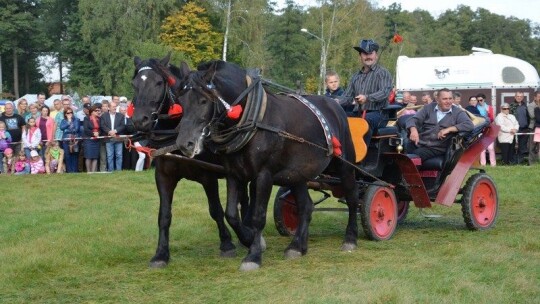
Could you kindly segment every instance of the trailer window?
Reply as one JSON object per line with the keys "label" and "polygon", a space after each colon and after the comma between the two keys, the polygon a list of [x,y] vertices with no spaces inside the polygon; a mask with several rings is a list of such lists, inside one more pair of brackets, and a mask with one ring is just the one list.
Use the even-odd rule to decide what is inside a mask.
{"label": "trailer window", "polygon": [[518,68],[509,66],[508,67],[504,67],[502,71],[502,78],[503,82],[508,83],[521,83],[525,81],[525,77],[524,75]]}

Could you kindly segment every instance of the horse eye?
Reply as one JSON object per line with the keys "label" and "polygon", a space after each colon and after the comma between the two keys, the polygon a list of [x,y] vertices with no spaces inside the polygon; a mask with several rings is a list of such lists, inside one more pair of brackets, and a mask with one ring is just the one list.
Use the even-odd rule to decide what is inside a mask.
{"label": "horse eye", "polygon": [[163,81],[161,80],[156,83],[157,86],[161,86],[163,83]]}

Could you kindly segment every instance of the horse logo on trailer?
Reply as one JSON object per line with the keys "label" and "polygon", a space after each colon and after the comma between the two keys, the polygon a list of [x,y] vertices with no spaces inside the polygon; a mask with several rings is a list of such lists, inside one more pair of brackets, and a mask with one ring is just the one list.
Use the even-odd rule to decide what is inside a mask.
{"label": "horse logo on trailer", "polygon": [[435,71],[435,74],[438,79],[444,79],[448,73],[449,76],[449,68],[447,68],[444,70],[439,71],[438,69],[433,70]]}

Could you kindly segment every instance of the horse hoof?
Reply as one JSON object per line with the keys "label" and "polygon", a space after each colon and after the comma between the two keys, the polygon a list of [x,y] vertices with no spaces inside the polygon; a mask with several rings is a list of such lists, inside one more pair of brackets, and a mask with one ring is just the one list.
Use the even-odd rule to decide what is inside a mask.
{"label": "horse hoof", "polygon": [[236,250],[232,249],[233,250],[221,251],[220,253],[220,257],[225,258],[232,258],[236,257]]}
{"label": "horse hoof", "polygon": [[240,267],[239,270],[242,271],[251,271],[256,270],[260,268],[260,265],[254,262],[243,262]]}
{"label": "horse hoof", "polygon": [[297,250],[290,249],[285,251],[285,258],[288,259],[294,259],[298,258],[302,256],[302,254],[301,252]]}
{"label": "horse hoof", "polygon": [[167,262],[158,260],[159,261],[151,261],[149,264],[149,268],[157,269],[161,268],[165,268],[168,264]]}
{"label": "horse hoof", "polygon": [[357,245],[353,243],[343,243],[341,247],[341,251],[345,251],[350,252],[356,249],[357,247]]}

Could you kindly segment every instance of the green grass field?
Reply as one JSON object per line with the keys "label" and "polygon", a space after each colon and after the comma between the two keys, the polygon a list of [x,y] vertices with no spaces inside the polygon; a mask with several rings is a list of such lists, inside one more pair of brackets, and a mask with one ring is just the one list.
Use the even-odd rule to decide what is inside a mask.
{"label": "green grass field", "polygon": [[[158,199],[152,171],[140,173],[126,172],[107,174],[72,174],[41,176],[0,176],[2,192],[0,207],[0,303],[540,303],[540,166],[487,168],[498,186],[500,201],[499,218],[492,230],[474,232],[466,230],[459,205],[448,207],[436,206],[426,212],[443,216],[439,218],[426,218],[413,206],[406,221],[390,241],[376,242],[366,240],[360,230],[359,247],[355,252],[339,252],[346,223],[346,212],[315,212],[310,229],[309,253],[301,259],[285,260],[282,253],[290,239],[278,235],[273,223],[271,202],[265,234],[268,248],[263,257],[263,267],[257,271],[244,273],[237,270],[247,249],[239,248],[237,258],[220,259],[216,226],[209,216],[202,188],[197,183],[182,181],[175,194],[171,232],[171,262],[166,269],[149,269],[147,265],[156,248]],[[322,204],[330,206],[336,203],[333,199]]]}

